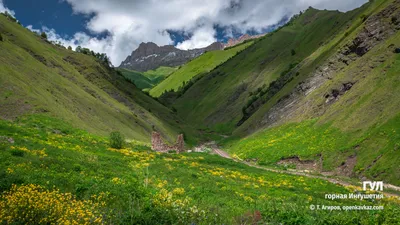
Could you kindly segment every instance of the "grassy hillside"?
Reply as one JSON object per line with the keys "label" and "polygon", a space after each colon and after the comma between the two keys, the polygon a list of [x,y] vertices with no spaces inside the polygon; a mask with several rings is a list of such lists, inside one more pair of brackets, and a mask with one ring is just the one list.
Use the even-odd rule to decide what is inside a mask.
{"label": "grassy hillside", "polygon": [[[315,78],[305,78],[300,76],[274,97],[273,104],[266,104],[261,108],[235,132],[236,136],[246,135],[249,131],[268,125],[278,126],[257,133],[240,141],[234,141],[226,145],[231,151],[243,158],[257,158],[262,162],[270,165],[290,156],[298,156],[302,159],[318,160],[323,157],[323,170],[331,171],[347,164],[349,158],[356,159],[356,164],[350,167],[353,176],[379,179],[399,185],[400,175],[400,169],[396,165],[400,158],[398,149],[400,145],[399,128],[400,109],[398,77],[400,70],[400,55],[394,53],[395,46],[400,46],[400,33],[395,29],[396,24],[389,22],[400,9],[400,4],[391,4],[393,1],[376,1],[365,13],[370,16],[366,20],[361,18],[348,31],[314,53],[300,70],[300,74],[315,67],[315,63],[324,60],[330,64],[319,64],[327,71],[324,77],[330,77],[319,85],[311,86],[311,91],[301,97],[292,90],[296,82],[310,83],[318,78],[319,69],[311,73]],[[371,49],[361,56],[354,53],[350,53],[351,61],[338,54],[354,42],[370,24],[379,22],[379,27],[388,29],[380,31],[382,35],[379,43],[373,43]],[[345,91],[341,91],[346,84],[351,84],[351,88]],[[346,65],[342,65],[342,60],[348,60]],[[329,72],[333,68],[341,68],[333,72]],[[335,93],[339,94],[336,98],[331,97]],[[278,107],[285,110],[278,111]]]}
{"label": "grassy hillside", "polygon": [[149,141],[153,129],[158,130],[171,141],[175,139],[179,129],[175,128],[178,120],[171,111],[143,93],[113,70],[104,65],[93,57],[67,50],[62,47],[58,47],[50,43],[14,22],[7,19],[4,15],[0,15],[0,33],[3,39],[0,43],[0,116],[4,119],[14,119],[18,116],[31,113],[42,113],[58,117],[88,131],[103,135],[107,134],[113,130],[119,130],[128,137],[143,141]]}
{"label": "grassy hillside", "polygon": [[197,75],[208,72],[212,70],[219,65],[223,63],[227,60],[232,57],[239,52],[250,46],[254,42],[249,42],[229,49],[223,50],[211,51],[206,53],[191,61],[184,65],[172,74],[166,79],[149,91],[152,97],[159,97],[163,92],[172,90],[176,91],[187,82]]}
{"label": "grassy hillside", "polygon": [[[299,176],[279,174],[268,172],[205,153],[161,154],[150,151],[148,146],[137,142],[128,144],[121,150],[109,148],[107,139],[76,129],[56,118],[37,116],[21,117],[15,122],[0,120],[0,159],[0,223],[9,224],[23,224],[27,223],[42,224],[54,223],[123,224],[276,224],[346,224],[350,222],[354,224],[394,224],[400,219],[398,213],[400,202],[395,197],[373,202],[366,200],[325,200],[325,193],[360,193],[360,187],[351,187],[345,188],[325,181]],[[356,205],[383,206],[384,210],[339,211],[321,210],[310,211],[310,205],[327,205],[350,206]],[[7,140],[12,137],[12,143]]]}
{"label": "grassy hillside", "polygon": [[124,77],[133,82],[136,86],[137,87],[142,90],[148,90],[152,88],[158,84],[176,70],[178,68],[166,67],[160,67],[155,70],[152,70],[144,72],[139,72],[126,69],[122,68],[119,68],[118,71],[120,71]]}
{"label": "grassy hillside", "polygon": [[[397,127],[400,109],[398,77],[399,69],[399,55],[394,53],[394,49],[400,47],[399,24],[400,1],[382,1],[371,2],[356,10],[344,14],[336,11],[316,10],[311,8],[280,29],[268,35],[216,69],[204,75],[189,88],[172,105],[181,117],[205,133],[227,134],[232,136],[220,143],[229,151],[242,159],[250,159],[262,164],[274,166],[282,160],[297,157],[304,163],[307,159],[317,163],[322,162],[320,172],[328,171],[340,175],[379,179],[399,185],[400,171],[396,164],[400,156],[398,150],[399,140]],[[344,174],[343,169],[349,170]]]}
{"label": "grassy hillside", "polygon": [[282,28],[272,33],[265,36],[259,41],[252,45],[218,68],[205,75],[197,82],[180,98],[172,105],[177,109],[180,116],[201,129],[205,129],[229,134],[233,131],[243,115],[241,110],[251,98],[250,93],[267,86],[275,80],[292,65],[297,65],[310,55],[339,32],[343,30],[345,26],[358,16],[361,10],[357,10],[346,13],[342,13],[335,11],[321,11],[310,8],[298,18],[292,21]]}
{"label": "grassy hillside", "polygon": [[[140,74],[125,70],[125,76],[92,56],[74,52],[52,44],[0,14],[0,224],[239,224],[398,224],[400,220],[400,200],[398,191],[386,189],[384,199],[329,199],[328,194],[380,194],[375,192],[362,190],[361,180],[382,181],[400,186],[400,55],[394,52],[400,45],[400,0],[376,0],[348,13],[333,11],[310,9],[293,19],[285,26],[263,38],[222,51],[209,52],[181,67],[155,88],[165,85],[164,90],[159,89],[156,96],[169,89],[178,90],[166,98],[173,103],[167,107],[156,101],[127,80],[126,76],[141,80],[144,86],[158,79],[172,69],[164,68]],[[152,130],[160,131],[166,141],[173,142],[178,133],[185,133],[186,148],[205,138],[216,140],[235,160],[206,153],[185,152],[181,154],[169,153],[162,154],[151,150],[149,141]],[[129,139],[120,149],[112,148],[109,131],[119,130]],[[288,170],[301,166],[308,166],[309,174]],[[269,170],[251,163],[276,168]],[[335,211],[325,207],[339,206]],[[179,88],[191,79],[190,85]],[[347,207],[360,207],[364,210],[352,209]]]}

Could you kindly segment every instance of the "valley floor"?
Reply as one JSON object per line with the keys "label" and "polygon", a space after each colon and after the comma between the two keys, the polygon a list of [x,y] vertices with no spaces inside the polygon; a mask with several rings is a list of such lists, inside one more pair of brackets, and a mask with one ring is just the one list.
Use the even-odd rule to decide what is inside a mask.
{"label": "valley floor", "polygon": [[[351,199],[326,199],[326,194],[364,193],[359,186],[343,186],[312,176],[285,174],[239,163],[221,156],[204,153],[162,154],[153,152],[146,143],[132,142],[119,149],[110,148],[108,138],[96,136],[74,128],[62,121],[44,116],[36,115],[21,118],[14,122],[0,120],[0,127],[0,185],[0,190],[3,194],[0,199],[0,222],[8,224],[21,224],[27,223],[42,224],[66,222],[84,224],[250,224],[257,223],[284,224],[350,224],[396,224],[399,220],[400,200],[394,196],[375,201]],[[311,210],[310,207],[317,205],[347,207],[345,206],[383,206],[383,210],[338,211],[322,210]],[[228,157],[227,153],[218,150],[224,157]]]}
{"label": "valley floor", "polygon": [[[200,146],[206,146],[212,148],[212,153],[218,155],[223,158],[230,159],[236,162],[242,163],[251,167],[252,167],[272,172],[276,173],[291,174],[289,175],[303,176],[315,179],[319,179],[323,180],[328,181],[334,184],[338,184],[345,187],[359,186],[363,184],[357,179],[352,179],[348,177],[331,176],[319,173],[315,171],[304,170],[290,169],[284,168],[286,169],[279,169],[262,166],[256,164],[256,163],[239,159],[238,157],[233,158],[230,154],[223,150],[213,142],[208,142]],[[400,187],[392,184],[384,183],[385,190],[389,189],[389,192],[382,192],[387,196],[400,197]]]}

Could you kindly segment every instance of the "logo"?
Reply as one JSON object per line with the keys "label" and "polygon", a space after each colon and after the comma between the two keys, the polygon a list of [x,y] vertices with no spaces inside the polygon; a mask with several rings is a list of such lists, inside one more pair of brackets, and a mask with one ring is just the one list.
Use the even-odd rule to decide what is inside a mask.
{"label": "logo", "polygon": [[381,181],[364,181],[363,184],[363,190],[366,191],[367,189],[367,185],[369,186],[369,190],[374,191],[383,191],[383,182]]}

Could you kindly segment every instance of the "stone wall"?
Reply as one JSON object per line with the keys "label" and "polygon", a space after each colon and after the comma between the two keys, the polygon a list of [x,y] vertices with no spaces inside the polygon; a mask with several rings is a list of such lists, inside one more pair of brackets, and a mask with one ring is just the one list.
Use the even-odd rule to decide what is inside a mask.
{"label": "stone wall", "polygon": [[178,135],[176,143],[174,145],[170,146],[163,141],[159,132],[153,132],[152,135],[151,140],[152,146],[152,150],[159,152],[166,153],[169,151],[173,150],[177,152],[175,153],[179,153],[184,152],[184,143],[183,134]]}

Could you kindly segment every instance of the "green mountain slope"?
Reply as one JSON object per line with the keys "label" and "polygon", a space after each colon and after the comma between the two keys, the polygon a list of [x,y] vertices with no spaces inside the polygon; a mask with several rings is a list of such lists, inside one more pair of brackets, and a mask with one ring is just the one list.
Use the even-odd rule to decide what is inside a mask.
{"label": "green mountain slope", "polygon": [[398,122],[400,107],[398,83],[399,55],[394,53],[394,49],[399,46],[400,6],[399,1],[373,1],[356,10],[345,13],[310,9],[279,30],[265,37],[210,73],[204,75],[189,88],[172,105],[181,117],[198,129],[210,133],[215,132],[233,135],[221,143],[233,154],[242,159],[250,159],[262,164],[273,165],[297,160],[300,165],[310,159],[317,165],[317,172],[329,172],[339,175],[373,178],[399,184],[400,172],[396,164],[400,156],[397,150],[399,145]]}
{"label": "green mountain slope", "polygon": [[143,89],[147,89],[153,87],[152,81],[143,74],[140,72],[138,72],[126,69],[118,69],[124,77],[134,83],[136,87],[142,90]]}
{"label": "green mountain slope", "polygon": [[[287,85],[292,89],[283,89],[268,103],[263,106],[234,133],[238,136],[243,136],[255,129],[265,127],[280,126],[262,131],[234,144],[230,144],[231,151],[244,158],[256,157],[265,164],[275,163],[281,159],[292,156],[299,156],[303,159],[323,160],[323,170],[338,172],[338,168],[349,163],[349,160],[356,160],[355,165],[350,166],[350,176],[367,176],[371,178],[384,180],[398,185],[400,178],[400,170],[396,165],[400,159],[399,146],[400,91],[399,87],[400,55],[394,53],[395,46],[400,46],[399,24],[395,22],[399,17],[400,9],[399,1],[378,1],[365,12],[368,18],[362,18],[348,31],[347,35],[339,36],[328,45],[320,49],[299,69],[300,73],[304,71],[313,71],[306,76]],[[321,62],[315,70],[316,62]],[[294,85],[301,83],[293,90]]]}
{"label": "green mountain slope", "polygon": [[150,91],[150,95],[154,97],[158,97],[166,91],[172,90],[176,91],[187,82],[197,75],[208,72],[212,70],[216,67],[246,48],[252,44],[252,42],[248,42],[225,50],[210,51],[189,62],[173,73],[166,79],[152,89]]}
{"label": "green mountain slope", "polygon": [[[303,15],[277,31],[266,36],[218,68],[207,74],[190,88],[181,98],[177,100],[173,106],[177,109],[180,116],[202,128],[207,128],[212,130],[230,133],[235,129],[237,124],[242,117],[242,109],[250,99],[249,93],[255,91],[260,88],[267,87],[271,82],[275,80],[292,65],[296,65],[302,61],[320,47],[324,42],[328,42],[335,34],[341,31],[352,19],[358,15],[359,11],[350,12],[346,14],[334,11],[321,11],[310,8]],[[295,55],[291,54],[294,49]]]}
{"label": "green mountain slope", "polygon": [[176,70],[178,68],[166,67],[161,67],[154,70],[152,70],[144,72],[139,72],[121,68],[117,70],[120,71],[124,77],[131,81],[135,84],[135,86],[142,90],[146,89],[150,89],[157,85],[158,84]]}
{"label": "green mountain slope", "polygon": [[0,33],[4,39],[0,43],[0,114],[3,119],[12,119],[20,115],[31,113],[43,113],[58,117],[88,131],[104,135],[113,130],[119,130],[129,138],[145,141],[149,141],[153,129],[159,130],[168,140],[173,141],[179,131],[176,127],[177,118],[171,114],[171,111],[143,93],[113,70],[105,66],[93,57],[67,50],[49,43],[20,25],[7,19],[4,15],[0,15]]}
{"label": "green mountain slope", "polygon": [[[180,91],[170,94],[171,105],[164,106],[140,90],[117,71],[92,56],[70,51],[54,45],[0,14],[0,224],[322,224],[398,224],[400,205],[399,191],[385,188],[384,193],[362,189],[361,180],[379,181],[399,185],[400,179],[400,54],[395,53],[400,46],[400,0],[375,0],[356,10],[346,13],[310,9],[295,18],[286,26],[254,42],[242,51],[233,57],[208,68],[212,63],[204,58],[195,65],[186,64],[180,69],[193,68],[170,84]],[[185,133],[186,144],[209,138],[216,140],[235,160],[220,157],[221,150],[213,147],[212,154],[189,151],[181,154],[156,152],[151,150],[149,140],[152,130],[160,131],[167,142],[175,141],[177,133]],[[111,147],[109,131],[120,130],[130,139],[119,149]],[[158,79],[164,68],[141,75],[150,80]],[[385,194],[383,199],[360,199],[360,194],[381,194]],[[350,196],[351,193],[359,198],[333,199],[328,196]],[[191,80],[190,85],[179,88],[186,78]],[[311,172],[292,171],[293,167]],[[208,149],[205,144],[194,149]],[[252,163],[270,167],[260,167]]]}

